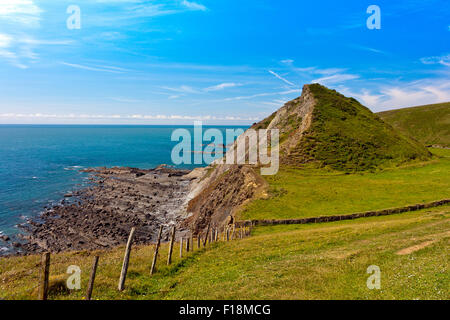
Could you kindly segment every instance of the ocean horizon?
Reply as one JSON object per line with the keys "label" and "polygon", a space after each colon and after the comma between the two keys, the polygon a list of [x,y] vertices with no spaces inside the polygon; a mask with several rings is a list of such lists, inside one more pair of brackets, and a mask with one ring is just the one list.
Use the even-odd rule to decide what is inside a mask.
{"label": "ocean horizon", "polygon": [[[25,222],[29,218],[38,216],[46,207],[50,207],[62,201],[66,193],[86,187],[89,183],[88,174],[79,171],[91,167],[134,167],[146,169],[154,168],[162,164],[172,165],[171,150],[179,142],[171,141],[171,133],[178,128],[186,128],[193,131],[193,125],[83,125],[75,124],[65,125],[43,124],[0,124],[0,234],[13,236],[21,231],[17,225]],[[249,128],[245,126],[217,126],[202,126],[206,128],[217,128],[222,131],[228,129]],[[201,165],[179,165],[178,168],[192,169]],[[6,247],[0,246],[0,250],[7,251]]]}

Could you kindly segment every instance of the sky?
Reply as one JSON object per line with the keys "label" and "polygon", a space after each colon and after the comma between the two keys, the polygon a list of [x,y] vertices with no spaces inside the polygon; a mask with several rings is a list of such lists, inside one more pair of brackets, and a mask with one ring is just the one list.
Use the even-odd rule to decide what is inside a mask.
{"label": "sky", "polygon": [[[362,0],[348,1],[324,0],[307,1],[267,0],[152,0],[0,0],[0,124],[192,124],[194,120],[202,120],[207,124],[251,124],[271,114],[286,102],[299,96],[304,84],[317,82],[355,98],[375,112],[404,107],[450,101],[450,2],[446,0]],[[379,29],[368,28],[367,21],[375,13],[367,8],[375,4],[380,10]]]}

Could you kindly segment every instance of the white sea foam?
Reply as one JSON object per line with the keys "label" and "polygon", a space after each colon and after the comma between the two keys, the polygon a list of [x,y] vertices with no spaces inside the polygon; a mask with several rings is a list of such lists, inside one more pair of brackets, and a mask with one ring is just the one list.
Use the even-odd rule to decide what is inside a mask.
{"label": "white sea foam", "polygon": [[64,170],[77,170],[83,168],[83,166],[80,166],[76,165],[78,166],[73,166],[65,167]]}
{"label": "white sea foam", "polygon": [[9,248],[5,247],[1,247],[0,250],[0,252],[6,252],[10,250]]}

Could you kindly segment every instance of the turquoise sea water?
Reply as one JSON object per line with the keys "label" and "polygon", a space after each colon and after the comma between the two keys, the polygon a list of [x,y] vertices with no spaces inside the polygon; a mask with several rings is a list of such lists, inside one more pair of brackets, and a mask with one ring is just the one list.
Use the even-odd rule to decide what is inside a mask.
{"label": "turquoise sea water", "polygon": [[[178,127],[160,126],[74,126],[22,125],[0,125],[0,233],[11,235],[16,234],[19,230],[16,225],[24,222],[25,217],[30,217],[41,212],[46,205],[59,202],[67,192],[87,184],[87,175],[78,171],[83,168],[103,166],[126,166],[144,168],[152,168],[162,164],[171,164],[171,151],[176,142],[171,142],[171,133]],[[239,128],[238,127],[216,127],[223,131],[227,128]],[[184,168],[194,168],[191,164]],[[191,131],[193,127],[184,127]]]}

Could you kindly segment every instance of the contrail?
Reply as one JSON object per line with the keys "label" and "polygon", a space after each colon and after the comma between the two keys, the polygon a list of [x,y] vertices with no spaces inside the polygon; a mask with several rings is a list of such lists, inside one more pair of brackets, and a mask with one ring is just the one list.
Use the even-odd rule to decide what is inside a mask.
{"label": "contrail", "polygon": [[279,79],[292,86],[296,86],[295,84],[287,80],[271,70],[268,70],[269,72],[270,73]]}

